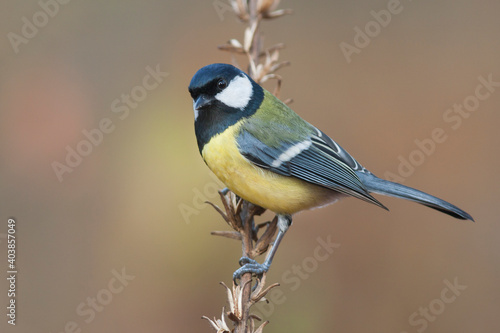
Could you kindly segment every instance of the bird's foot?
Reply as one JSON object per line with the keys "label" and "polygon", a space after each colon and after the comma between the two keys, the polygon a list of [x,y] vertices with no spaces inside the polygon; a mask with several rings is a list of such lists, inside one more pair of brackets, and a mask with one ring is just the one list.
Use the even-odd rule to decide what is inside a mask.
{"label": "bird's foot", "polygon": [[236,280],[241,278],[242,275],[247,273],[251,273],[259,277],[261,277],[263,273],[267,272],[269,269],[269,265],[265,264],[261,264],[254,260],[247,257],[243,257],[239,260],[239,264],[243,267],[241,267],[233,273],[233,280],[236,284]]}

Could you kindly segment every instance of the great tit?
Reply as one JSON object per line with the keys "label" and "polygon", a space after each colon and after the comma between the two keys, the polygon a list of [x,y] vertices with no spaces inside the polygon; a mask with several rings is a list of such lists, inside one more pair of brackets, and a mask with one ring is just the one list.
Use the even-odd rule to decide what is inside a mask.
{"label": "great tit", "polygon": [[190,82],[189,91],[193,101],[196,136],[199,150],[206,164],[227,187],[238,196],[254,204],[273,211],[278,217],[278,235],[263,264],[245,257],[240,260],[241,267],[233,275],[234,280],[249,272],[260,275],[268,270],[278,246],[291,223],[293,214],[305,210],[327,205],[347,196],[353,196],[383,208],[388,209],[369,193],[375,193],[410,200],[435,209],[459,219],[474,221],[469,214],[448,202],[415,189],[377,177],[361,165],[344,149],[320,130],[304,120],[277,98],[258,84],[244,72],[229,64],[212,64],[199,69]]}

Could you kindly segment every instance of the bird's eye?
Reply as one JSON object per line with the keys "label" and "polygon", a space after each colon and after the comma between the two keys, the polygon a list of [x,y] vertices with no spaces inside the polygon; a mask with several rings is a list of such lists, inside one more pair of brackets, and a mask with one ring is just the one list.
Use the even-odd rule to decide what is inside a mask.
{"label": "bird's eye", "polygon": [[220,79],[217,83],[217,88],[221,90],[225,89],[227,86],[227,84],[225,80],[224,79]]}

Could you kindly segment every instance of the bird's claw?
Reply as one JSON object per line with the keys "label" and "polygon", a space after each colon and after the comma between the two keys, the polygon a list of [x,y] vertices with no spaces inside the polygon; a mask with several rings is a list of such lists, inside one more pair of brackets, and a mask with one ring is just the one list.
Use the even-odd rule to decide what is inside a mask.
{"label": "bird's claw", "polygon": [[243,266],[247,264],[251,264],[258,265],[258,262],[256,260],[248,258],[249,257],[242,257],[241,259],[240,257],[239,264],[241,266]]}
{"label": "bird's claw", "polygon": [[261,277],[263,273],[267,272],[269,270],[269,266],[265,264],[261,264],[254,260],[247,257],[243,257],[239,260],[239,264],[242,266],[233,273],[233,280],[236,284],[236,280],[241,279],[242,274],[251,273],[259,277]]}

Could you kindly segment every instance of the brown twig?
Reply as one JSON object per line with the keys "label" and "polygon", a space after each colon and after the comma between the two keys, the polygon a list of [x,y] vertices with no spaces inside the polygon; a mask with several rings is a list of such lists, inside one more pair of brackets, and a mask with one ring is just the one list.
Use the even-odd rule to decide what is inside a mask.
{"label": "brown twig", "polygon": [[[251,297],[252,277],[252,273],[247,273],[242,275],[241,280],[241,284],[243,289],[242,298],[242,319],[236,323],[236,328],[235,332],[247,332],[246,328],[250,311],[250,306],[249,301]],[[240,215],[245,219],[243,238],[243,247],[242,251],[244,256],[253,259],[252,255],[253,243],[252,236],[254,219],[252,214],[249,209],[251,204],[245,201],[243,204],[243,209]]]}
{"label": "brown twig", "polygon": [[[242,251],[244,256],[252,259],[266,251],[272,241],[277,229],[277,219],[262,223],[255,227],[255,217],[264,213],[265,209],[254,205],[237,197],[234,193],[230,192],[225,194],[219,192],[224,209],[222,209],[214,204],[209,203],[224,219],[226,222],[234,231],[214,231],[212,234],[242,241]],[[253,292],[252,289],[253,282],[251,272],[242,276],[239,286],[233,283],[232,289],[221,283],[226,288],[228,297],[229,309],[225,314],[234,324],[234,329],[229,330],[223,314],[221,319],[210,319],[204,315],[202,318],[208,320],[212,326],[219,332],[246,332],[254,333],[262,331],[267,322],[265,322],[255,330],[254,320],[261,320],[249,312],[252,305],[264,298],[267,293],[273,288],[278,286],[277,282],[266,288],[265,289],[265,274],[255,284]],[[265,227],[265,229],[260,236],[259,231]]]}
{"label": "brown twig", "polygon": [[[279,94],[279,89],[281,77],[274,73],[282,67],[291,64],[286,61],[278,63],[279,53],[285,46],[282,42],[265,49],[263,48],[263,39],[259,30],[262,20],[276,18],[292,13],[291,9],[278,10],[276,9],[280,1],[278,0],[232,0],[231,3],[236,15],[244,22],[248,24],[244,34],[243,44],[236,39],[231,39],[225,44],[217,47],[221,50],[227,51],[235,55],[245,55],[248,61],[247,72],[258,83],[262,83],[272,78],[277,79],[278,83],[277,91]],[[262,64],[260,58],[264,58]]]}
{"label": "brown twig", "polygon": [[[248,61],[247,73],[258,83],[262,83],[270,79],[277,79],[277,84],[273,94],[279,95],[281,84],[281,77],[274,73],[281,68],[290,64],[286,61],[278,62],[279,53],[284,47],[284,43],[277,44],[267,49],[263,48],[263,39],[259,30],[262,19],[272,19],[291,13],[290,9],[276,10],[280,0],[231,0],[232,7],[239,20],[249,24],[245,30],[243,43],[233,38],[226,44],[218,47],[222,50],[230,52],[232,56],[239,55],[245,55]],[[254,217],[262,214],[266,210],[237,197],[233,192],[224,193],[219,192],[224,209],[210,203],[234,231],[214,231],[212,234],[242,241],[242,255],[252,259],[266,252],[272,242],[277,230],[277,218],[255,226]],[[226,288],[229,306],[229,310],[225,313],[224,307],[221,319],[213,319],[203,316],[217,332],[254,333],[261,333],[269,321],[264,322],[255,330],[255,320],[261,321],[262,319],[250,313],[251,306],[257,302],[263,300],[269,291],[280,285],[276,283],[265,288],[266,273],[253,284],[252,273],[242,274],[239,286],[234,283],[232,289],[221,283]],[[234,328],[230,329],[225,320],[225,315],[233,322]],[[264,232],[259,236],[259,231],[265,227]]]}

